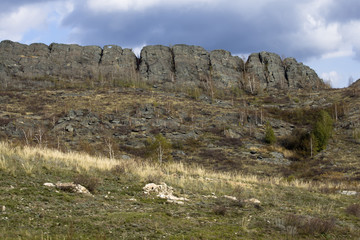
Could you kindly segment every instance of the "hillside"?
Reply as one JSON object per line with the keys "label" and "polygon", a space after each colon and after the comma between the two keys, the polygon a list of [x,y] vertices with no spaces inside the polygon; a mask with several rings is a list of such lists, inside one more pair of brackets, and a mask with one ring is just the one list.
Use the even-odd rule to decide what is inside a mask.
{"label": "hillside", "polygon": [[[334,239],[356,239],[360,233],[358,196],[351,195],[353,190],[359,191],[359,185],[323,184],[295,180],[290,182],[280,178],[263,178],[247,175],[219,173],[205,170],[195,165],[189,166],[180,163],[154,164],[132,159],[127,160],[92,157],[85,154],[61,152],[44,148],[16,147],[0,142],[0,188],[1,192],[0,203],[2,210],[0,214],[0,239],[7,239],[195,239],[301,239],[305,238]],[[143,188],[146,184],[154,182],[158,184],[163,182],[172,187],[176,198],[181,200],[175,202],[157,197],[155,193],[145,194]],[[87,194],[69,192],[70,188],[59,188],[51,187],[52,183],[63,184],[74,181],[86,186],[93,191]]]}
{"label": "hillside", "polygon": [[[139,58],[130,50],[114,46],[103,47],[54,44],[48,46],[41,44],[25,45],[3,40],[0,46],[0,207],[4,206],[0,215],[0,239],[100,239],[156,239],[160,238],[171,239],[302,239],[315,238],[338,239],[355,239],[359,235],[360,127],[360,89],[357,82],[347,89],[328,89],[313,70],[291,58],[282,59],[276,54],[264,52],[251,54],[246,62],[224,50],[206,51],[201,47],[181,45],[144,47]],[[153,194],[145,194],[143,188],[147,183],[166,184],[171,187],[176,198],[168,201]],[[91,194],[72,193],[71,181],[86,186]]]}

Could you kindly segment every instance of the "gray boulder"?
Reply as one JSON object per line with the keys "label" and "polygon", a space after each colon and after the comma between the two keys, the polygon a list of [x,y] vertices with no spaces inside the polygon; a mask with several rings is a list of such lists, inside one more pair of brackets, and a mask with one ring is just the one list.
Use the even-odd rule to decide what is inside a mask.
{"label": "gray boulder", "polygon": [[49,46],[50,50],[50,55],[48,65],[51,75],[56,76],[62,78],[73,79],[71,78],[80,79],[88,78],[93,79],[98,77],[98,65],[100,61],[101,57],[102,49],[97,46],[84,46],[84,47],[74,44],[66,45],[68,44],[61,44],[53,43]]}
{"label": "gray boulder", "polygon": [[196,86],[214,92],[215,88],[232,88],[238,86],[254,93],[266,89],[270,90],[275,89],[319,88],[325,85],[318,77],[315,71],[292,58],[288,58],[283,61],[277,54],[265,52],[251,54],[245,66],[243,61],[239,57],[231,55],[229,51],[215,50],[210,53],[200,46],[176,45],[171,48],[159,45],[144,47],[141,53],[140,63],[132,50],[113,45],[107,45],[102,49],[97,46],[81,46],[74,44],[60,44],[54,43],[49,46],[38,43],[27,45],[5,40],[0,43],[0,88],[44,88],[56,86],[63,87],[74,87],[78,86],[85,87],[89,84],[93,86],[102,85],[111,86],[118,82],[133,82],[141,79],[168,88],[182,89]]}
{"label": "gray boulder", "polygon": [[210,59],[209,54],[204,48],[197,46],[192,46],[186,45],[180,44],[182,45],[176,45],[172,47],[173,52],[174,56],[175,67],[176,79],[176,83],[182,85],[190,85],[194,86],[202,84],[206,84],[209,79],[210,73]]}
{"label": "gray boulder", "polygon": [[99,70],[101,77],[111,81],[112,80],[128,81],[132,81],[138,78],[137,67],[137,60],[136,56],[131,49],[124,49],[118,46],[114,45],[108,45],[104,46],[102,56],[99,67]]}
{"label": "gray boulder", "polygon": [[317,89],[325,86],[323,82],[318,76],[314,70],[309,67],[297,62],[294,58],[287,58],[284,60],[284,64],[286,73],[287,81],[288,79],[289,88],[295,89],[302,88],[310,88]]}
{"label": "gray boulder", "polygon": [[247,74],[247,78],[243,80],[245,80],[244,84],[247,85],[253,84],[255,88],[266,89],[271,89],[280,88],[282,89],[287,88],[288,84],[285,75],[285,70],[281,58],[277,54],[266,52],[262,52],[260,53],[255,53],[250,55],[246,65]]}
{"label": "gray boulder", "polygon": [[152,83],[161,84],[169,82],[175,82],[175,69],[174,60],[171,48],[165,46],[159,45],[153,46],[146,46],[142,49],[140,57],[140,64],[139,69],[142,79],[149,81]]}
{"label": "gray boulder", "polygon": [[216,87],[222,88],[239,87],[243,79],[243,74],[245,66],[243,60],[236,56],[232,56],[230,52],[223,50],[215,50],[210,52],[211,70],[212,75],[212,79]]}

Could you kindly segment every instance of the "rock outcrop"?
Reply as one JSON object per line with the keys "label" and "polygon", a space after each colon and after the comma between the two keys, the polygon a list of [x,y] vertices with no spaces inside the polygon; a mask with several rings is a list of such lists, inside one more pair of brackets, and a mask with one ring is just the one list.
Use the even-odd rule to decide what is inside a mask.
{"label": "rock outcrop", "polygon": [[273,53],[265,52],[255,53],[250,55],[246,65],[248,76],[248,78],[244,80],[246,85],[247,81],[252,81],[255,87],[263,89],[268,88],[280,88],[282,89],[288,87],[285,71],[281,58],[277,55]]}
{"label": "rock outcrop", "polygon": [[260,90],[310,88],[316,89],[325,85],[313,70],[292,58],[282,60],[277,54],[266,52],[251,54],[246,64],[238,56],[232,56],[230,52],[223,50],[216,50],[209,52],[200,46],[178,45],[168,47],[159,45],[143,47],[139,60],[131,50],[112,45],[107,45],[103,49],[97,46],[81,46],[74,44],[58,44],[54,43],[49,46],[38,43],[27,45],[6,40],[0,43],[0,88],[35,88],[39,87],[60,86],[66,87],[66,83],[96,86],[101,85],[115,86],[120,82],[128,82],[140,80],[166,88],[181,87],[199,87],[204,89],[213,88],[229,88],[238,87],[253,92]]}

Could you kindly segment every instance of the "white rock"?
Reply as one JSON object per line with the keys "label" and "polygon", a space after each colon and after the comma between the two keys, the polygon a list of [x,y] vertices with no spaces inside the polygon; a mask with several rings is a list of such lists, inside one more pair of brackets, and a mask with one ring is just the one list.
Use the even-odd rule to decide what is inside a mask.
{"label": "white rock", "polygon": [[345,191],[340,191],[340,194],[351,196],[357,195],[357,192],[355,191],[349,191],[343,190]]}
{"label": "white rock", "polygon": [[258,199],[252,198],[248,199],[243,201],[247,203],[260,204],[261,203]]}
{"label": "white rock", "polygon": [[44,183],[43,185],[47,187],[55,187],[55,184],[51,183]]}
{"label": "white rock", "polygon": [[88,189],[83,186],[79,184],[71,183],[63,183],[59,182],[55,184],[56,188],[61,190],[70,192],[74,193],[78,193],[90,195],[92,196],[92,195],[88,190]]}
{"label": "white rock", "polygon": [[173,195],[173,189],[171,186],[167,186],[164,182],[159,185],[152,183],[148,183],[150,184],[146,184],[143,188],[145,194],[156,193],[157,193],[157,197],[161,198],[162,199],[167,199],[167,202],[180,204],[184,204],[184,201],[188,201],[188,199],[181,197],[177,197]]}
{"label": "white rock", "polygon": [[237,198],[233,196],[224,195],[224,199],[225,198],[232,200],[237,201]]}

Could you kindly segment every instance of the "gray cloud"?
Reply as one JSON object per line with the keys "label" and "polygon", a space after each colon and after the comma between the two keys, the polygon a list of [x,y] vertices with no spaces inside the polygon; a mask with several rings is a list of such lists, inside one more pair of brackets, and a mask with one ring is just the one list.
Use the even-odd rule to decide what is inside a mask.
{"label": "gray cloud", "polygon": [[195,8],[184,10],[172,8],[168,6],[151,8],[143,12],[134,11],[105,13],[94,13],[90,9],[77,7],[74,12],[63,21],[64,26],[82,30],[72,34],[73,40],[86,44],[94,44],[103,45],[111,43],[123,46],[138,46],[144,44],[157,44],[170,45],[180,43],[199,45],[209,50],[218,49],[225,49],[235,53],[246,53],[267,50],[290,56],[295,53],[300,57],[304,57],[309,54],[315,54],[315,49],[308,49],[307,52],[298,51],[287,46],[286,42],[288,34],[295,33],[300,28],[298,11],[290,1],[278,1],[279,5],[273,4],[265,5],[262,11],[245,16],[238,11],[239,7],[235,7],[230,3],[218,9],[213,7],[205,8]]}
{"label": "gray cloud", "polygon": [[350,21],[353,20],[359,20],[360,18],[360,13],[359,15],[360,7],[360,1],[356,0],[348,0],[342,1],[334,0],[328,5],[327,9],[323,13],[327,20],[331,22],[333,21],[344,22]]}

